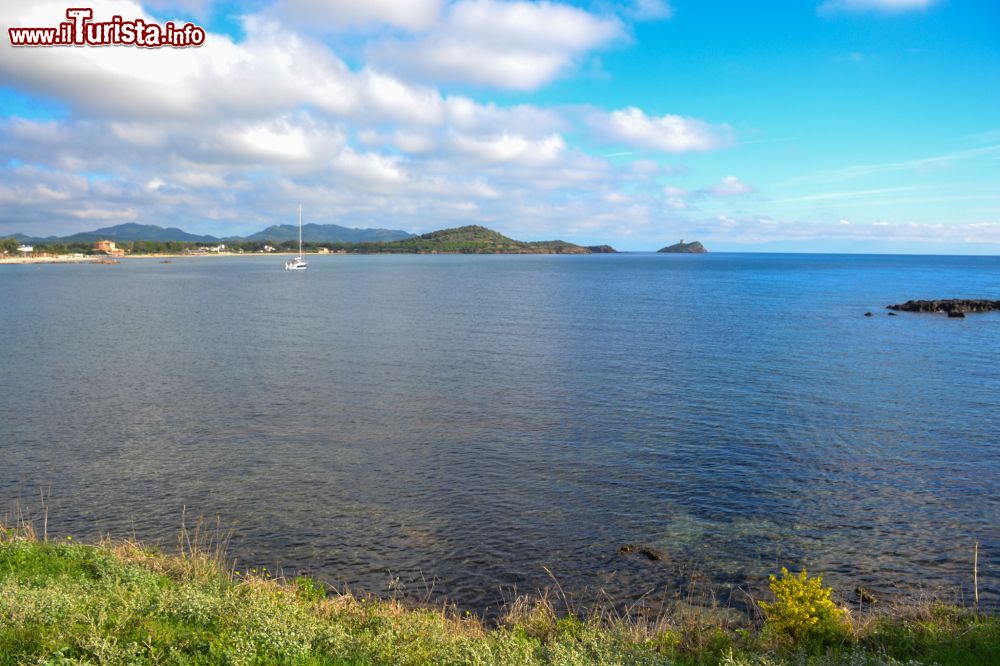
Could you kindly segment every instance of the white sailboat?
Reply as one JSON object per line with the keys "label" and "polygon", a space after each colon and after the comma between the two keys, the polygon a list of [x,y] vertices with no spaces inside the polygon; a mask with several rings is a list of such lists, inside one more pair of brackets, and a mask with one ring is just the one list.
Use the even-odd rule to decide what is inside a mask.
{"label": "white sailboat", "polygon": [[299,254],[291,260],[286,262],[284,267],[286,271],[291,270],[305,270],[308,265],[304,257],[302,246],[302,207],[300,203],[299,210]]}

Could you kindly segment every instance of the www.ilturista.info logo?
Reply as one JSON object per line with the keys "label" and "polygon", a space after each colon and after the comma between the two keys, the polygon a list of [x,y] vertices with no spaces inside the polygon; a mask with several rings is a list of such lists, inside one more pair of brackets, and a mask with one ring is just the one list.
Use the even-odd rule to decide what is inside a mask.
{"label": "www.ilturista.info logo", "polygon": [[149,48],[171,47],[175,48],[198,47],[205,43],[206,33],[204,29],[189,22],[181,26],[169,21],[162,25],[141,19],[125,20],[119,15],[115,15],[109,21],[93,22],[93,10],[89,8],[70,8],[65,11],[69,21],[62,22],[56,27],[28,27],[8,28],[9,43],[15,47],[96,46],[122,45]]}

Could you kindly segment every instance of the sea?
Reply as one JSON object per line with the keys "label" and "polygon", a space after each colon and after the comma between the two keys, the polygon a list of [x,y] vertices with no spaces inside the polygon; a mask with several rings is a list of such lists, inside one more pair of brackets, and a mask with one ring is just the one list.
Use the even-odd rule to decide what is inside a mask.
{"label": "sea", "polygon": [[623,255],[461,255],[311,256],[308,271],[283,272],[283,257],[129,258],[116,265],[0,265],[0,507],[8,522],[27,516],[52,539],[135,538],[171,550],[183,523],[191,531],[202,517],[213,538],[226,540],[234,567],[313,577],[341,591],[447,604],[489,617],[517,596],[552,592],[577,607],[599,602],[633,610],[696,596],[735,606],[749,602],[781,567],[821,574],[847,604],[861,585],[882,599],[941,599],[996,608],[1000,600],[1000,311],[952,319],[937,314],[888,313],[884,306],[912,299],[1000,297],[1000,257],[755,254]]}

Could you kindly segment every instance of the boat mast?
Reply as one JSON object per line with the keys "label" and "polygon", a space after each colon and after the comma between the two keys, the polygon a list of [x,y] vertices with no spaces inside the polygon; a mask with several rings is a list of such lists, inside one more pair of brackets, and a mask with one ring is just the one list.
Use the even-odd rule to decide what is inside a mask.
{"label": "boat mast", "polygon": [[303,255],[302,248],[302,206],[300,203],[299,208],[299,253],[300,259]]}

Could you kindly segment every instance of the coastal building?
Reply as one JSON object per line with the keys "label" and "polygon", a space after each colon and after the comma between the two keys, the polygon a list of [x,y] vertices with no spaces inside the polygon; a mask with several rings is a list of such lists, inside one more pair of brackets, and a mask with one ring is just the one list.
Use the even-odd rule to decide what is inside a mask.
{"label": "coastal building", "polygon": [[34,247],[29,245],[19,245],[17,249],[18,252],[24,254],[29,254],[34,252]]}
{"label": "coastal building", "polygon": [[96,242],[94,247],[96,251],[105,253],[106,255],[113,256],[124,256],[125,253],[123,249],[117,248],[115,242],[107,240],[100,240]]}

